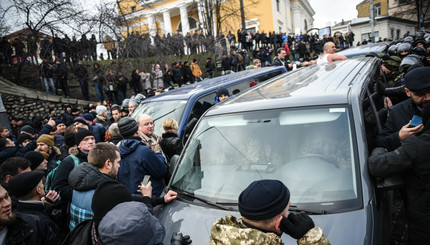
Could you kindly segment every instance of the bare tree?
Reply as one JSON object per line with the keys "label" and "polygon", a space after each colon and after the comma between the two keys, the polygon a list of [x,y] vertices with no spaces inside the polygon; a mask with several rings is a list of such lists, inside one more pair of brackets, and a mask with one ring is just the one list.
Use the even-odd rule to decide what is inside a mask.
{"label": "bare tree", "polygon": [[[28,46],[35,46],[35,44],[39,42],[40,31],[52,32],[63,32],[65,26],[79,25],[78,23],[83,12],[82,8],[76,4],[74,0],[58,0],[54,1],[50,0],[12,0],[12,7],[14,11],[14,14],[10,14],[11,22],[17,25],[24,25],[30,30],[32,34],[29,40]],[[23,63],[20,63],[17,70],[16,80],[17,84],[19,81]],[[32,56],[36,56],[36,54],[29,54]],[[37,52],[33,50],[32,52]]]}
{"label": "bare tree", "polygon": [[426,0],[405,0],[401,2],[403,3],[397,5],[399,6],[395,6],[395,10],[391,15],[391,16],[405,19],[416,20],[418,24],[418,28],[425,27],[430,27],[430,1]]}

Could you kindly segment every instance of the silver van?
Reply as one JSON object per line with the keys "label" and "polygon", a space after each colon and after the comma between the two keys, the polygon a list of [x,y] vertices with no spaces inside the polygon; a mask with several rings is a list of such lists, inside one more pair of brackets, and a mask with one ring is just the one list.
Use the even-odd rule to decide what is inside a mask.
{"label": "silver van", "polygon": [[[378,117],[374,100],[379,98],[369,89],[379,71],[380,63],[377,58],[362,58],[308,67],[281,75],[211,108],[202,117],[194,129],[180,157],[171,160],[171,165],[176,167],[167,188],[178,192],[178,199],[156,211],[157,216],[166,229],[166,245],[174,231],[190,235],[195,244],[208,244],[211,226],[217,218],[230,214],[239,217],[238,206],[238,196],[252,181],[262,179],[279,179],[291,190],[291,212],[304,212],[310,214],[316,225],[321,227],[332,244],[382,244],[386,234],[383,224],[385,219],[383,198],[375,191],[375,184],[367,171],[367,158],[373,145],[369,144],[381,128],[380,119],[370,123],[364,117]],[[285,244],[296,244],[292,238],[284,234],[282,238]]]}

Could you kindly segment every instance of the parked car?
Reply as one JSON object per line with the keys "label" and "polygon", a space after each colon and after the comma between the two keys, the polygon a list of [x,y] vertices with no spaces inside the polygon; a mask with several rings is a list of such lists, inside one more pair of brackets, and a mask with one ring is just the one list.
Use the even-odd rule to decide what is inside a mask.
{"label": "parked car", "polygon": [[163,131],[162,126],[163,119],[172,118],[178,122],[178,133],[180,138],[183,138],[186,132],[186,127],[190,120],[194,118],[198,119],[205,111],[215,104],[216,91],[221,86],[227,88],[231,94],[235,91],[242,92],[250,87],[251,85],[258,84],[288,71],[284,67],[280,66],[276,66],[243,71],[205,80],[201,82],[181,87],[144,100],[132,114],[133,119],[139,115],[144,114],[149,114],[153,119],[155,127],[154,134],[161,135]]}
{"label": "parked car", "polygon": [[[290,189],[291,198],[290,212],[304,212],[310,215],[316,224],[321,227],[332,244],[381,244],[386,241],[383,223],[390,223],[384,215],[385,200],[382,193],[375,191],[375,184],[367,169],[367,159],[372,146],[369,142],[375,137],[381,127],[379,119],[369,123],[365,118],[376,117],[378,109],[373,102],[378,98],[371,90],[374,77],[379,71],[379,60],[375,58],[363,58],[336,62],[331,64],[310,66],[276,77],[208,110],[202,117],[194,129],[181,155],[170,162],[176,167],[167,188],[178,192],[178,199],[156,211],[157,216],[166,229],[166,234],[180,232],[190,235],[195,244],[208,244],[211,226],[216,219],[230,214],[239,217],[238,206],[238,195],[253,181],[263,179],[279,179]],[[292,238],[284,234],[282,238],[285,244],[295,244]],[[166,236],[164,243],[168,243],[170,237]]]}
{"label": "parked car", "polygon": [[336,54],[340,54],[345,56],[350,59],[355,59],[364,57],[368,54],[372,52],[376,54],[378,54],[387,50],[389,46],[389,42],[380,42],[378,43],[369,43],[365,45],[350,47],[352,48],[345,49],[341,51],[336,53]]}

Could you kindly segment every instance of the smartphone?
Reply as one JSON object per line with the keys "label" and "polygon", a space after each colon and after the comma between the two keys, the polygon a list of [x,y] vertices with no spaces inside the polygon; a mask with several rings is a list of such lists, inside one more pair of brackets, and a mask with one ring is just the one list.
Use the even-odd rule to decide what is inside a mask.
{"label": "smartphone", "polygon": [[423,123],[422,118],[422,117],[414,115],[410,123],[409,127],[412,128],[410,127],[415,127]]}
{"label": "smartphone", "polygon": [[146,185],[145,186],[147,185],[149,181],[151,176],[149,175],[145,175],[142,181],[142,185]]}

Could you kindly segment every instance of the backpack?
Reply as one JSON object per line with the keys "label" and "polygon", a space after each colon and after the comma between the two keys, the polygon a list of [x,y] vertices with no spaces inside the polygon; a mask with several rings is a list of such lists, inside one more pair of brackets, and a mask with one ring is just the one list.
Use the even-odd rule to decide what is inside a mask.
{"label": "backpack", "polygon": [[[46,192],[53,189],[52,184],[53,180],[55,176],[55,173],[57,169],[61,162],[62,161],[57,161],[57,166],[50,172],[49,173],[46,178],[45,191]],[[69,155],[74,161],[74,165],[75,167],[80,164],[80,159],[73,155]]]}

